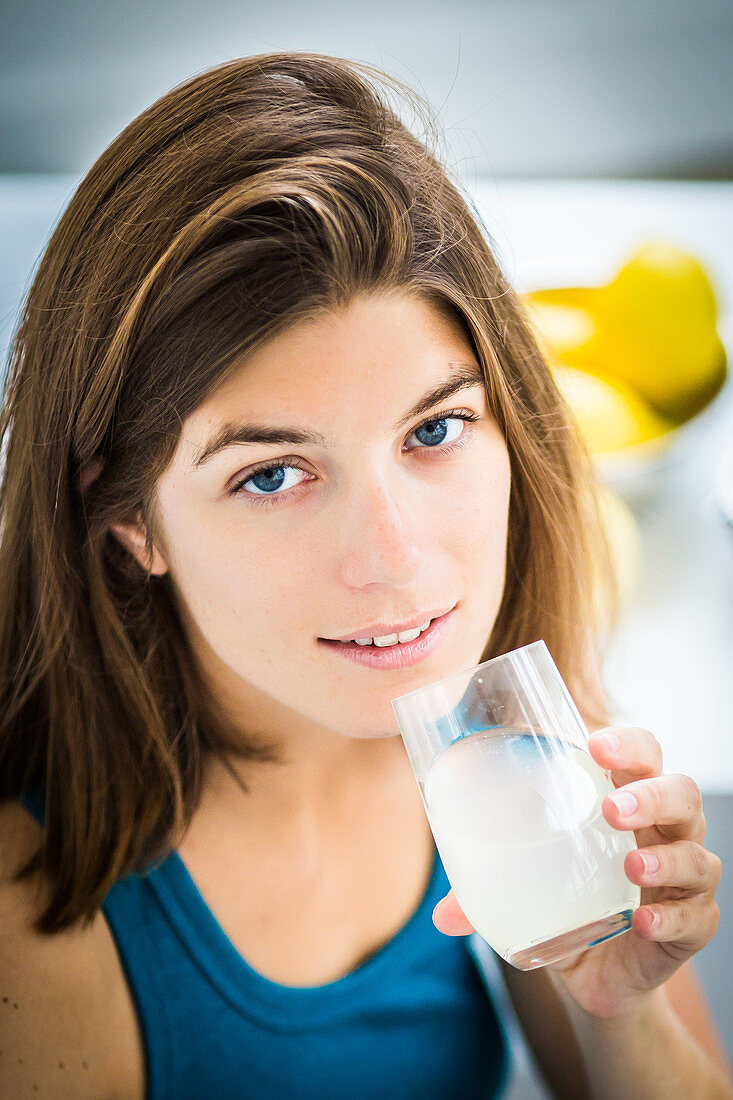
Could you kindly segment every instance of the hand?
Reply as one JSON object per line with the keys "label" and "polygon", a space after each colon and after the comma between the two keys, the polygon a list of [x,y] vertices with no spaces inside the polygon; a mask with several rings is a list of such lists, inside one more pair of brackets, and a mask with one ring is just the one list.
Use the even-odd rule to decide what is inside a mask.
{"label": "hand", "polygon": [[[590,754],[601,767],[610,771],[616,792],[603,800],[602,811],[607,822],[618,830],[633,830],[639,848],[626,856],[624,867],[628,879],[642,887],[640,907],[634,912],[632,930],[547,968],[556,983],[591,1015],[614,1019],[631,1012],[645,995],[666,981],[682,964],[710,941],[718,926],[719,910],[714,897],[721,875],[721,860],[703,847],[706,827],[699,788],[688,775],[662,775],[662,751],[657,739],[646,729],[610,726],[589,735]],[[451,891],[434,909],[433,920],[438,929],[448,935],[465,935],[474,931]],[[625,814],[615,799],[631,797],[639,805]],[[660,862],[657,870],[652,869],[653,856]]]}

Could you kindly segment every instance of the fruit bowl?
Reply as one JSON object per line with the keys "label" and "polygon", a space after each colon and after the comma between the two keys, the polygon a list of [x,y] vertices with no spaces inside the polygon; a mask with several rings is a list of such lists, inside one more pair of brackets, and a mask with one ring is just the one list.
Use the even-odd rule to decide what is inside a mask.
{"label": "fruit bowl", "polygon": [[630,447],[593,455],[594,465],[601,479],[629,500],[650,496],[659,486],[660,478],[677,465],[689,459],[717,416],[718,406],[727,397],[728,391],[733,389],[733,383],[729,378],[725,385],[706,406],[688,420],[668,430],[664,434]]}

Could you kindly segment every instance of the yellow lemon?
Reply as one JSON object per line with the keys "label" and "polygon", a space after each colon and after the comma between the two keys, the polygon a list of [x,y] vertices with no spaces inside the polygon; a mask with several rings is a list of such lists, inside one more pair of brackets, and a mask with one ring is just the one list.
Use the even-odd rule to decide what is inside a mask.
{"label": "yellow lemon", "polygon": [[673,424],[657,414],[629,387],[620,381],[579,370],[573,367],[561,365],[552,368],[557,385],[569,408],[590,451],[594,455],[623,450],[662,436],[672,428]]}
{"label": "yellow lemon", "polygon": [[633,386],[657,411],[679,423],[702,409],[720,389],[726,374],[726,354],[716,330],[717,307],[714,290],[704,268],[695,257],[669,243],[649,240],[621,267],[616,276],[606,287],[600,289],[595,301],[597,336],[592,359],[587,365]]}
{"label": "yellow lemon", "polygon": [[581,367],[598,356],[595,347],[598,337],[598,329],[592,306],[592,295],[594,288],[559,288],[555,290],[539,290],[522,295],[522,299],[543,355],[552,364],[562,363]]}

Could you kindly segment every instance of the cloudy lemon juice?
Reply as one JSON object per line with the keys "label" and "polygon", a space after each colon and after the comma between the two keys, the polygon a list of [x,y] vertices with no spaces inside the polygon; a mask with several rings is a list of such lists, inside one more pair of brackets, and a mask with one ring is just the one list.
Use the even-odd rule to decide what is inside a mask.
{"label": "cloudy lemon juice", "polygon": [[502,726],[474,732],[453,741],[438,752],[421,787],[430,825],[448,878],[467,917],[479,934],[505,959],[521,969],[533,969],[627,930],[640,899],[640,888],[628,880],[623,867],[626,854],[636,847],[634,833],[615,830],[603,817],[600,803],[614,789],[611,781],[586,750],[570,742],[557,742],[527,728]]}

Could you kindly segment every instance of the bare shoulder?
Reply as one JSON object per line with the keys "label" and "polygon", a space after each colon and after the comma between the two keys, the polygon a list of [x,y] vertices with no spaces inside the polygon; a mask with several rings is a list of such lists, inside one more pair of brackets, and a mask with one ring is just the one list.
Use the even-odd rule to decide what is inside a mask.
{"label": "bare shoulder", "polygon": [[36,849],[42,832],[39,825],[18,802],[0,802],[0,1095],[18,1097],[52,1095],[62,1100],[87,1095],[106,1100],[140,1100],[144,1095],[144,1066],[135,1013],[112,937],[102,913],[85,929],[76,928],[53,936],[40,936],[33,928],[33,920],[44,903],[48,888],[38,878],[21,883],[12,882],[14,873]]}

